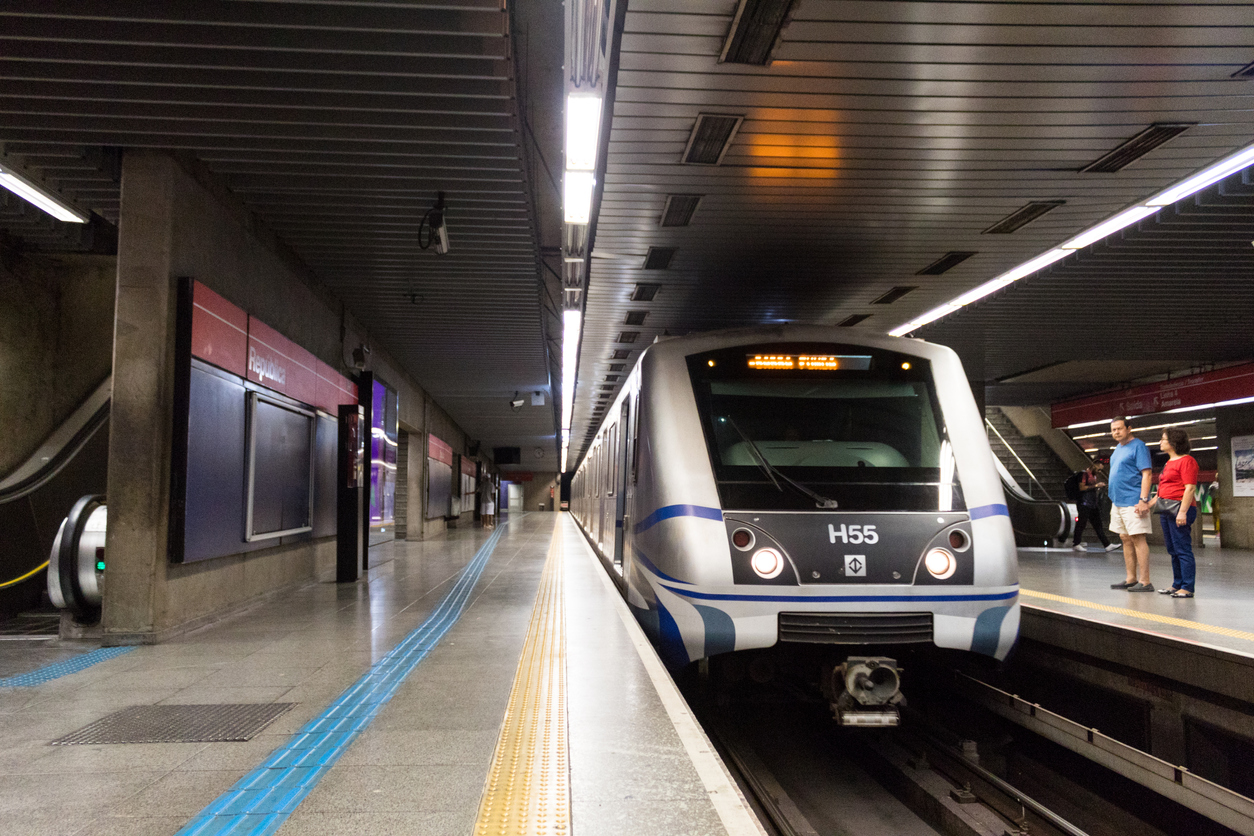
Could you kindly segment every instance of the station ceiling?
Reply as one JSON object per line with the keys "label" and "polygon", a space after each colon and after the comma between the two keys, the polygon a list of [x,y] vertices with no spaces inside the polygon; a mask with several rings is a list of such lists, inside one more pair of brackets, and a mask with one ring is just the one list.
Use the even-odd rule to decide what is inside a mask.
{"label": "station ceiling", "polygon": [[[584,300],[585,321],[571,435],[576,458],[630,366],[655,336],[770,322],[846,323],[883,333],[1034,256],[1254,140],[1254,21],[1247,3],[1091,2],[1064,3],[796,0],[767,66],[719,61],[738,9],[738,0],[619,0],[614,16],[615,73]],[[174,148],[196,156],[288,243],[469,431],[489,444],[544,448],[537,470],[554,461],[552,407],[509,412],[513,392],[557,388],[560,240],[561,9],[558,3],[455,0],[430,5],[392,2],[163,2],[8,0],[0,8],[0,138],[11,155],[108,220],[117,218],[116,148]],[[1039,403],[1163,370],[1253,356],[1254,185],[1237,175],[915,334],[955,346],[992,403]],[[683,163],[701,116],[733,117],[735,132],[713,165]],[[451,255],[418,251],[415,226],[439,189],[448,193]],[[0,207],[0,228],[39,247],[55,249],[66,229],[24,218],[10,200]],[[1170,138],[1115,171],[1082,170],[1150,129]],[[997,225],[1032,205],[1041,214],[1008,233]]]}
{"label": "station ceiling", "polygon": [[[399,360],[473,438],[491,446],[520,446],[525,466],[556,471],[554,380],[559,380],[560,285],[541,253],[561,242],[556,190],[540,159],[542,146],[559,147],[562,22],[557,4],[523,1],[506,10],[500,0],[442,0],[438,3],[232,0],[7,0],[0,7],[0,136],[6,161],[34,174],[105,222],[116,226],[120,201],[120,155],[137,148],[170,149],[201,163],[304,261],[370,331],[371,339]],[[0,227],[14,246],[49,252],[98,249],[109,229],[59,223],[6,192],[0,192]],[[452,252],[442,256],[419,247],[418,222],[443,191]],[[533,392],[543,392],[543,406],[531,406]],[[525,405],[511,410],[516,391]]]}

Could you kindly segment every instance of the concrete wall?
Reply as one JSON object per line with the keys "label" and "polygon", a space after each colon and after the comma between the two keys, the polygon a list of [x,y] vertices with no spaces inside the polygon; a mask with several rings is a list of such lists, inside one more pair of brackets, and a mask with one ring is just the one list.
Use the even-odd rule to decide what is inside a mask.
{"label": "concrete wall", "polygon": [[1024,437],[1039,436],[1072,472],[1085,469],[1092,463],[1090,459],[1076,443],[1063,431],[1052,427],[1051,419],[1048,409],[1044,407],[998,407]]}
{"label": "concrete wall", "polygon": [[[167,554],[174,345],[174,283],[177,276],[192,276],[343,372],[352,373],[344,361],[345,352],[360,343],[370,343],[369,336],[327,289],[319,285],[298,259],[195,161],[155,152],[129,152],[124,158],[114,334],[114,403],[109,476],[109,575],[105,590],[103,623],[107,641],[114,643],[157,641],[246,605],[320,578],[334,577],[335,538],[310,541],[186,565],[169,564]],[[401,422],[418,433],[431,428],[458,451],[465,447],[465,434],[379,346],[372,344],[371,371],[398,390]],[[409,519],[408,537],[430,536],[438,526],[417,526]]]}
{"label": "concrete wall", "polygon": [[1231,406],[1217,410],[1218,473],[1219,489],[1215,504],[1220,523],[1220,541],[1224,548],[1254,549],[1254,497],[1233,497],[1232,492],[1233,467],[1231,451],[1231,438],[1235,436],[1254,435],[1254,405]]}
{"label": "concrete wall", "polygon": [[4,443],[0,445],[0,477],[10,472],[32,454],[41,442],[68,417],[111,371],[116,261],[113,257],[95,256],[44,257],[6,253],[0,259],[0,427],[4,427]]}

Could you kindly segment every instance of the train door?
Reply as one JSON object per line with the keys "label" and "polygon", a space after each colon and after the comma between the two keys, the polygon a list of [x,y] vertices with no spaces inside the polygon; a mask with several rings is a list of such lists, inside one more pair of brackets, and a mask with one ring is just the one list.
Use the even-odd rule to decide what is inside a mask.
{"label": "train door", "polygon": [[616,432],[616,444],[612,451],[615,460],[614,473],[615,482],[614,487],[615,496],[614,509],[614,540],[613,561],[615,566],[622,567],[627,520],[625,515],[626,507],[626,484],[629,438],[629,399],[624,398],[619,421],[617,426],[622,432]]}

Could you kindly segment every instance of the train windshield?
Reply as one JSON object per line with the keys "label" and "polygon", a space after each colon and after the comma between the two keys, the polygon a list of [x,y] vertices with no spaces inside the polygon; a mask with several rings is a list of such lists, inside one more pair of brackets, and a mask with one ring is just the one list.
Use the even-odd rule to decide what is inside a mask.
{"label": "train windshield", "polygon": [[935,395],[929,362],[920,358],[858,347],[821,344],[773,344],[720,350],[687,358],[723,508],[731,510],[816,510],[952,511],[965,509]]}

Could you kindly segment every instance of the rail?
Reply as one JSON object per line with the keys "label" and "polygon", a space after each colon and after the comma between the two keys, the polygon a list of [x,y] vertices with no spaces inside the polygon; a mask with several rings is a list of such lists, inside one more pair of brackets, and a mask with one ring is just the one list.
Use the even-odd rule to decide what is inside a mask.
{"label": "rail", "polygon": [[1254,836],[1254,800],[1194,774],[1187,769],[1155,757],[1103,734],[963,673],[957,672],[956,681],[961,692],[1000,716],[1192,810],[1238,833]]}
{"label": "rail", "polygon": [[1039,487],[1046,498],[1052,500],[1053,498],[1018,455],[1010,444],[1005,439],[991,422],[990,423],[986,417],[985,422],[987,428],[993,432],[1001,443],[1010,453],[1027,474],[1031,481]]}

